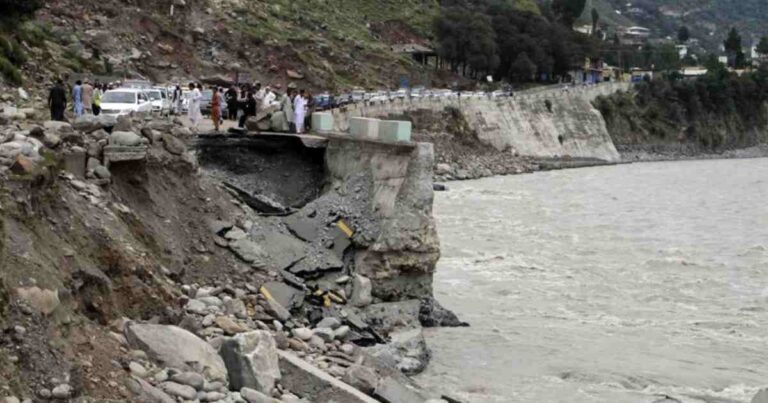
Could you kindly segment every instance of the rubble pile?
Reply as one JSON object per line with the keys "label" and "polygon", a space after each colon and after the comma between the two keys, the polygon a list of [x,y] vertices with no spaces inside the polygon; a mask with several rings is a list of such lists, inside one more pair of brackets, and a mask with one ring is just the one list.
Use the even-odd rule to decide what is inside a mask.
{"label": "rubble pile", "polygon": [[[221,182],[212,191],[179,187],[180,184],[160,181],[153,192],[176,192],[180,204],[203,216],[188,217],[159,194],[149,194],[152,171],[164,163],[182,162],[179,170],[191,184],[206,178],[205,170],[199,169],[190,131],[179,120],[125,117],[83,117],[71,122],[45,122],[40,125],[18,114],[0,126],[0,174],[8,181],[41,181],[68,186],[45,186],[58,194],[66,210],[82,211],[86,229],[107,249],[100,252],[104,267],[76,267],[87,252],[72,250],[61,251],[64,261],[56,274],[63,276],[63,286],[15,288],[10,299],[17,308],[26,306],[43,316],[13,317],[7,322],[12,327],[0,333],[0,348],[19,349],[18,334],[43,333],[45,328],[26,330],[32,323],[68,325],[74,316],[88,324],[108,326],[108,343],[116,343],[111,353],[118,356],[103,363],[91,358],[81,372],[77,366],[54,367],[47,372],[67,375],[35,379],[34,395],[23,399],[62,400],[83,396],[83,381],[108,389],[132,402],[441,402],[407,377],[425,369],[431,355],[422,335],[422,326],[464,325],[431,298],[431,277],[439,252],[431,211],[431,147],[359,144],[336,139],[328,143],[326,183],[320,196],[276,215],[252,207],[254,203],[235,189]],[[178,264],[185,266],[222,255],[236,261],[219,273],[192,277],[192,269],[165,266],[178,247],[188,252]],[[182,239],[169,240],[162,248],[146,232],[191,222],[195,225],[174,233]],[[137,292],[152,292],[150,300],[118,301],[114,295],[118,290],[125,299]],[[214,196],[231,202],[227,211],[214,209],[210,204]],[[177,192],[197,191],[194,203]],[[138,249],[125,239],[132,237],[146,244]],[[110,234],[111,226],[126,225],[125,229]],[[149,304],[143,310],[134,309],[136,304]],[[165,210],[151,209],[159,202]],[[0,292],[0,312],[5,305]],[[94,326],[95,334],[106,328]]]}

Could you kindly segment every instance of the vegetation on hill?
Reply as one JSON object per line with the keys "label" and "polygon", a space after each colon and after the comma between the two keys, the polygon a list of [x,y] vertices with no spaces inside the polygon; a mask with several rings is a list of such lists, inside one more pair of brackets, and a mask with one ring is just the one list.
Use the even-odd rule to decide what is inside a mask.
{"label": "vegetation on hill", "polygon": [[2,10],[2,14],[0,14],[0,75],[9,82],[15,85],[21,84],[22,78],[18,68],[26,62],[27,57],[20,44],[18,38],[24,33],[24,29],[19,29],[19,23],[24,20],[30,17],[43,3],[39,0],[27,0],[23,1],[11,0],[0,0],[0,10]]}
{"label": "vegetation on hill", "polygon": [[[597,55],[597,41],[585,35],[573,31],[569,24],[580,11],[577,6],[568,6],[572,0],[559,0],[549,8],[542,10],[542,15],[522,11],[509,2],[492,0],[454,0],[443,2],[440,16],[435,21],[435,31],[438,53],[449,65],[452,71],[459,72],[474,77],[482,77],[487,74],[492,74],[498,79],[508,79],[513,81],[552,80],[565,75],[574,64],[581,65],[587,56]],[[575,1],[583,6],[583,0]]]}
{"label": "vegetation on hill", "polygon": [[768,69],[761,69],[754,73],[741,76],[730,73],[721,65],[714,63],[707,75],[695,80],[684,80],[674,76],[642,83],[636,86],[634,91],[599,98],[594,104],[602,113],[614,141],[619,148],[626,147],[656,145],[662,148],[672,149],[683,148],[698,152],[719,152],[723,150],[753,146],[768,140]]}

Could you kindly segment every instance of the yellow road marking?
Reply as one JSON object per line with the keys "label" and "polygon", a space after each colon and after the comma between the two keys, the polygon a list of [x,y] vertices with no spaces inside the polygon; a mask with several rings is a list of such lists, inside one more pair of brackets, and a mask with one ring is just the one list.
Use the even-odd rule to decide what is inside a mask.
{"label": "yellow road marking", "polygon": [[348,237],[352,237],[354,232],[349,228],[343,220],[339,220],[336,224],[338,228],[342,230]]}

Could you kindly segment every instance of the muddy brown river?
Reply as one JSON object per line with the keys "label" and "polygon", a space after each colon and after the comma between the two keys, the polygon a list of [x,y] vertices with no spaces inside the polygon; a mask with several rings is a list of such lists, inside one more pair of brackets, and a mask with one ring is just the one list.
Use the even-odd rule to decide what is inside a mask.
{"label": "muddy brown river", "polygon": [[436,194],[435,211],[443,253],[434,282],[437,299],[473,325],[469,328],[428,330],[428,341],[435,355],[429,369],[417,379],[428,387],[447,391],[468,402],[655,402],[666,395],[683,402],[749,402],[759,388],[768,386],[768,159],[649,163],[570,170],[451,183],[449,192]]}

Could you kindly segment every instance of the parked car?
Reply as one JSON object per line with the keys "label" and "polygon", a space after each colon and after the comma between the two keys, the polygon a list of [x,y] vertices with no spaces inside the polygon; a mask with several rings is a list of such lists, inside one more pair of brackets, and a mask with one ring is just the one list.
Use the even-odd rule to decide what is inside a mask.
{"label": "parked car", "polygon": [[160,89],[154,88],[152,89],[146,90],[152,105],[152,113],[157,115],[164,116],[168,116],[170,113],[170,104],[167,98],[167,94],[166,94]]}
{"label": "parked car", "polygon": [[326,93],[321,93],[313,97],[315,104],[316,110],[321,111],[326,110],[332,108],[331,98],[330,94]]}
{"label": "parked car", "polygon": [[132,115],[141,113],[150,114],[153,106],[147,93],[146,90],[129,88],[119,88],[121,89],[109,90],[105,92],[101,99],[102,114],[112,116]]}
{"label": "parked car", "polygon": [[389,100],[389,97],[386,91],[380,91],[379,92],[371,93],[370,96],[369,102],[384,102]]}
{"label": "parked car", "polygon": [[347,93],[343,93],[335,97],[334,102],[334,107],[339,107],[347,105],[351,103],[352,102],[352,98],[351,94]]}
{"label": "parked car", "polygon": [[364,90],[355,90],[351,92],[351,103],[357,103],[365,101],[365,97],[366,93]]}
{"label": "parked car", "polygon": [[408,90],[405,88],[401,88],[395,92],[396,98],[403,99],[407,97],[408,95]]}
{"label": "parked car", "polygon": [[410,98],[415,99],[422,98],[424,94],[426,88],[422,87],[415,87],[411,89],[410,94]]}
{"label": "parked car", "polygon": [[159,90],[163,99],[163,110],[167,109],[167,114],[165,115],[170,115],[173,108],[172,101],[172,90],[170,90],[166,87],[154,87],[154,89]]}

